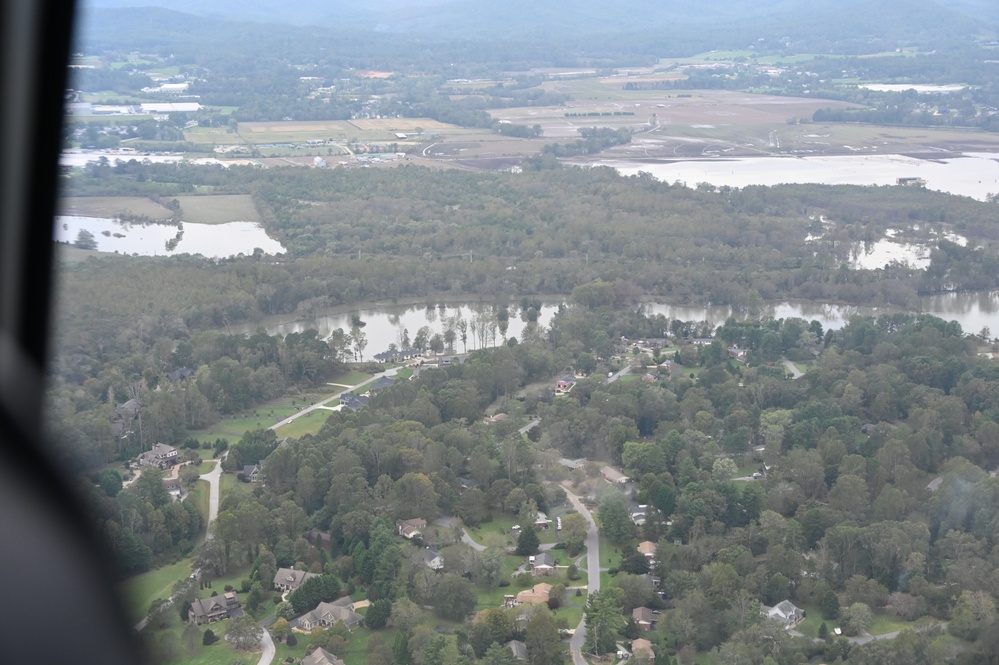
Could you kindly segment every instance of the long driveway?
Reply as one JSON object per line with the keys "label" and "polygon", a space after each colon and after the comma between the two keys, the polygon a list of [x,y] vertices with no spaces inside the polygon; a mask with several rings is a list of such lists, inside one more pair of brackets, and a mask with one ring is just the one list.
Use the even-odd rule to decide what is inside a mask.
{"label": "long driveway", "polygon": [[206,536],[206,540],[212,538],[213,534],[210,526],[217,518],[220,499],[220,482],[222,471],[222,462],[224,455],[216,463],[214,469],[208,473],[200,476],[199,479],[207,481],[210,487],[208,525]]}
{"label": "long driveway", "polygon": [[[600,570],[599,537],[597,526],[592,516],[578,496],[567,490],[566,491],[568,498],[579,513],[586,519],[589,524],[585,540],[585,544],[587,551],[587,593],[591,594],[600,591]],[[570,640],[570,650],[574,665],[588,665],[582,654],[582,650],[585,640],[586,632],[584,616]]]}
{"label": "long driveway", "polygon": [[478,543],[470,536],[465,528],[461,525],[461,521],[455,517],[442,517],[434,521],[435,525],[453,528],[461,528],[461,541],[473,549],[480,552],[488,548]]}
{"label": "long driveway", "polygon": [[307,414],[325,407],[331,402],[338,401],[343,394],[352,392],[377,380],[383,377],[392,377],[405,366],[401,366],[395,368],[389,369],[374,375],[362,382],[348,389],[335,394],[332,396],[305,408],[269,427],[269,429],[274,430],[291,423],[297,419]]}

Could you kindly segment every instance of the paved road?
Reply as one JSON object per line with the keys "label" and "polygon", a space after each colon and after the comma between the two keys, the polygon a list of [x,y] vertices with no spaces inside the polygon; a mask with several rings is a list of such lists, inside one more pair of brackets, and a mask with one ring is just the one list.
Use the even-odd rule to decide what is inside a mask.
{"label": "paved road", "polygon": [[[587,552],[587,559],[586,568],[588,576],[587,588],[589,594],[600,591],[600,574],[599,537],[596,524],[592,516],[578,496],[566,490],[567,496],[575,508],[582,514],[589,524],[585,541]],[[574,665],[587,665],[587,661],[582,657],[582,650],[585,640],[586,630],[584,617],[570,640],[570,650]]]}
{"label": "paved road", "polygon": [[541,420],[539,419],[535,419],[525,426],[519,429],[518,432],[523,435],[530,431],[532,429],[540,424]]}
{"label": "paved road", "polygon": [[622,376],[631,372],[632,366],[629,364],[617,372],[608,377],[605,381],[605,383],[610,384],[618,380]]}

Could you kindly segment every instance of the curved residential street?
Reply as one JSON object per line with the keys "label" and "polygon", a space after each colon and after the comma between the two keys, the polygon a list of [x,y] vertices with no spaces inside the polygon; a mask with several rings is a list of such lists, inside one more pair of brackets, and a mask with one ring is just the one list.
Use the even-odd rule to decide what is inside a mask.
{"label": "curved residential street", "polygon": [[270,665],[276,653],[276,647],[270,634],[266,627],[262,626],[263,629],[261,642],[262,648],[262,653],[257,665]]}
{"label": "curved residential street", "polygon": [[[566,489],[567,495],[574,507],[589,523],[585,541],[587,552],[587,590],[588,594],[600,592],[600,571],[599,538],[597,527],[595,521],[589,511],[583,504],[579,497]],[[585,616],[575,631],[570,641],[570,650],[574,665],[587,665],[587,661],[582,657],[582,650],[585,640]]]}

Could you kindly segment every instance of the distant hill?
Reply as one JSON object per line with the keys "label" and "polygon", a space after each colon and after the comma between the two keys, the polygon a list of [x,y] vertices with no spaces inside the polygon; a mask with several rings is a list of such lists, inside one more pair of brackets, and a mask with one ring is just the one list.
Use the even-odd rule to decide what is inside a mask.
{"label": "distant hill", "polygon": [[591,44],[616,42],[637,53],[660,55],[688,55],[702,50],[744,48],[761,43],[768,51],[785,44],[794,51],[858,53],[908,46],[935,47],[939,44],[986,34],[999,22],[999,4],[992,0],[908,0],[904,3],[875,0],[635,0],[615,4],[600,0],[382,0],[375,3],[364,0],[323,1],[231,0],[85,0],[85,8],[121,12],[123,7],[154,6],[214,19],[318,27],[334,26],[354,33],[414,35],[472,41],[533,41],[552,47],[569,47],[575,53],[585,52]]}

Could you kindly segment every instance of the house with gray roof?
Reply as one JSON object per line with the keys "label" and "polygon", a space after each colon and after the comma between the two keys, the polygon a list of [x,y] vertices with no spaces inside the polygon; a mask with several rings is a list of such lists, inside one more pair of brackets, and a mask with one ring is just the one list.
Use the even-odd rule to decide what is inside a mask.
{"label": "house with gray roof", "polygon": [[352,630],[361,624],[363,616],[354,611],[354,606],[352,601],[348,596],[332,602],[320,602],[315,609],[289,622],[290,628],[306,632],[310,632],[319,627],[329,627],[339,622],[343,622],[348,629]]}
{"label": "house with gray roof", "polygon": [[325,649],[320,647],[301,660],[302,665],[344,665],[344,661]]}
{"label": "house with gray roof", "polygon": [[503,645],[510,649],[514,659],[518,661],[527,661],[528,659],[527,647],[525,642],[517,640],[512,640]]}
{"label": "house with gray roof", "polygon": [[428,547],[423,553],[423,560],[426,566],[436,571],[439,571],[443,569],[444,565],[443,559],[439,551],[433,547]]}
{"label": "house with gray roof", "polygon": [[143,466],[156,466],[162,469],[174,465],[179,459],[179,455],[177,449],[166,444],[161,443],[157,443],[149,450],[139,455],[138,459],[138,463]]}
{"label": "house with gray roof", "polygon": [[804,618],[804,611],[796,606],[788,600],[785,600],[772,607],[764,606],[761,607],[761,612],[765,617],[779,622],[783,624],[785,628],[791,628]]}
{"label": "house with gray roof", "polygon": [[188,614],[188,621],[196,625],[201,625],[229,618],[236,618],[244,615],[235,592],[228,592],[224,594],[192,601]]}
{"label": "house with gray roof", "polygon": [[555,561],[554,557],[551,553],[546,551],[529,558],[529,562],[533,568],[533,574],[536,576],[548,576],[554,574],[555,570]]}
{"label": "house with gray roof", "polygon": [[282,591],[293,591],[307,580],[313,577],[318,577],[313,573],[286,568],[279,568],[273,579],[273,586]]}

